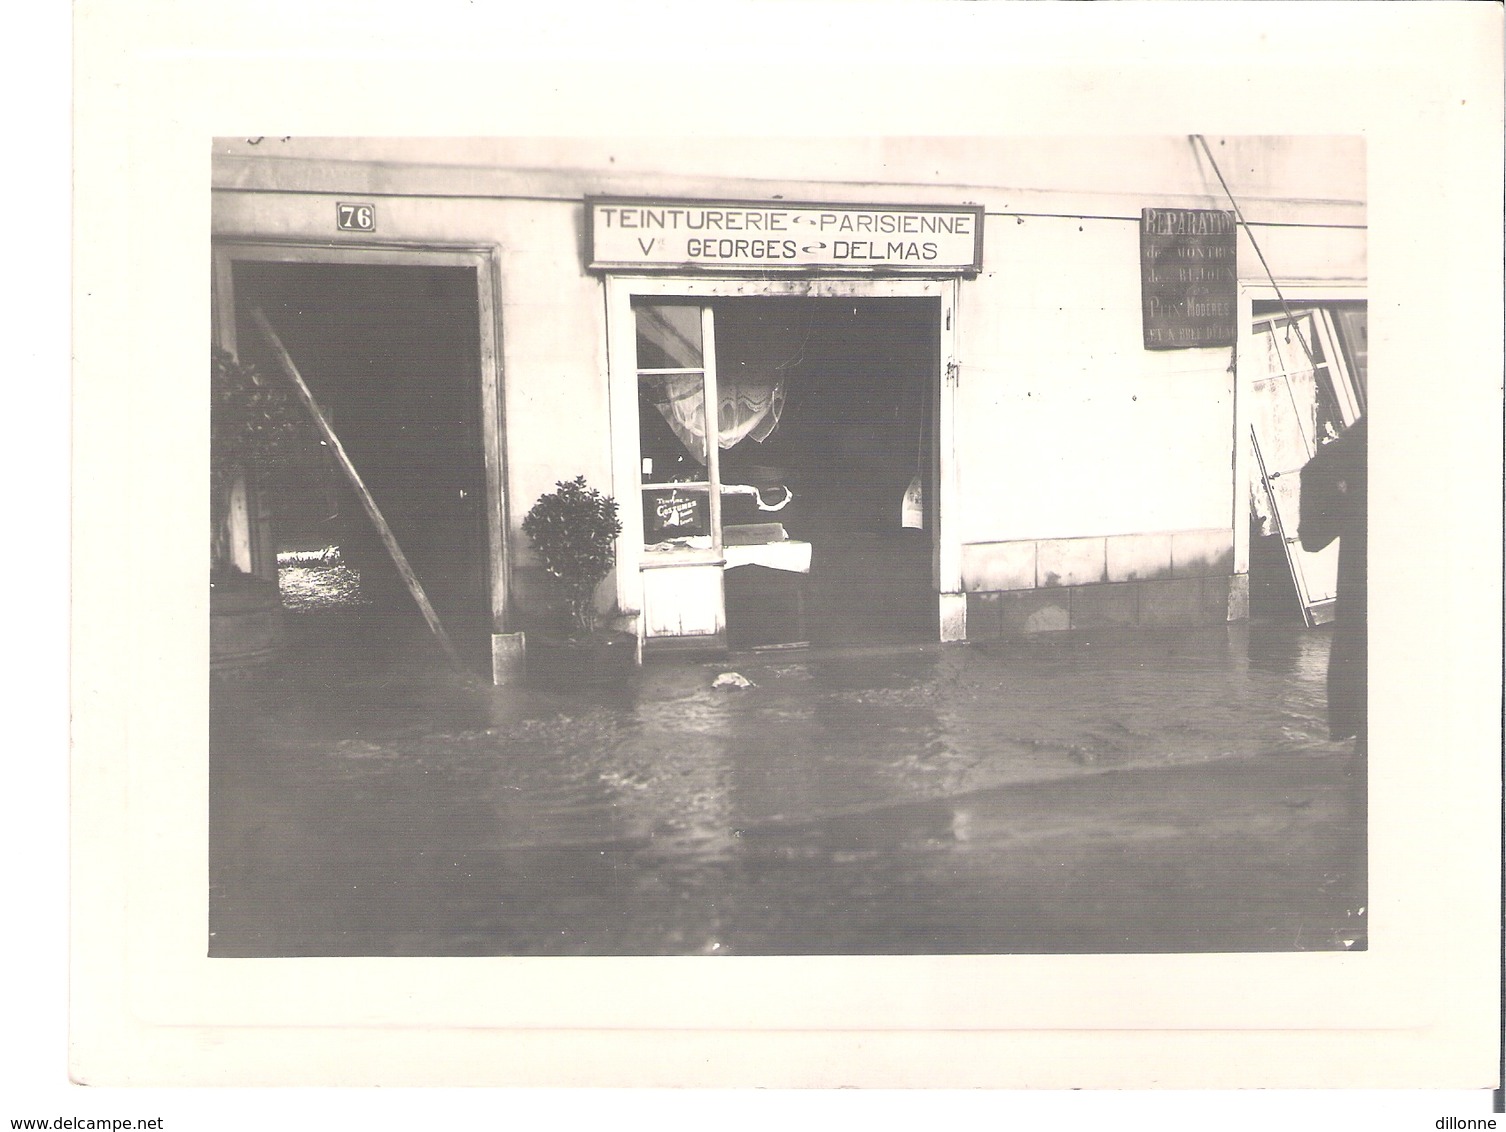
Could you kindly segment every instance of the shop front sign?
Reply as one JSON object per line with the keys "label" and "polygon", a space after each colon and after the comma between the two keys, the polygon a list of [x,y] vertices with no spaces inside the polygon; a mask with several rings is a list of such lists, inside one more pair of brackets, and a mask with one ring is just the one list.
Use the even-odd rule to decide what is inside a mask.
{"label": "shop front sign", "polygon": [[758,270],[859,269],[935,274],[973,274],[982,267],[983,206],[958,207],[717,202],[590,198],[587,202],[590,269],[597,270]]}
{"label": "shop front sign", "polygon": [[1236,222],[1233,212],[1214,210],[1143,208],[1140,229],[1143,328],[1145,349],[1169,349],[1233,346],[1237,332]]}

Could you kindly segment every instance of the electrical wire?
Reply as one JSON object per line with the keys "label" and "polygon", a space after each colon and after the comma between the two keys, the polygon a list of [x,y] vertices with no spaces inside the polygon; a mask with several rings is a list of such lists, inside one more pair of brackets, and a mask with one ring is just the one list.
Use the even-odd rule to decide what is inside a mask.
{"label": "electrical wire", "polygon": [[1316,371],[1318,364],[1300,329],[1296,324],[1296,319],[1272,273],[1252,230],[1244,218],[1238,204],[1223,175],[1203,135],[1198,134],[1190,136],[1200,144],[1235,213],[1239,225],[1244,231],[1256,253],[1288,321],[1288,342],[1292,330],[1296,330],[1296,335],[1310,366]]}

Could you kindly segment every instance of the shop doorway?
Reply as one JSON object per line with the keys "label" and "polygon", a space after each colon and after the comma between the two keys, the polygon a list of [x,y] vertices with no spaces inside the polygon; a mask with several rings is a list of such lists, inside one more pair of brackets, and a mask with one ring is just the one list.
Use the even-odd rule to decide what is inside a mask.
{"label": "shop doorway", "polygon": [[[722,552],[726,644],[735,649],[933,640],[938,637],[936,408],[940,350],[940,299],[916,297],[851,297],[760,296],[638,301],[633,307],[637,336],[639,450],[646,558],[657,583],[660,565],[703,551]],[[650,638],[661,620],[673,631],[694,622],[693,610],[662,612],[664,600],[650,603]],[[717,421],[716,444],[707,443],[706,419]],[[681,588],[664,583],[658,593],[671,595]]]}
{"label": "shop doorway", "polygon": [[933,577],[934,499],[934,376],[938,367],[938,302],[924,299],[749,298],[724,300],[712,305],[716,322],[718,373],[724,387],[748,370],[782,375],[784,401],[777,425],[761,443],[749,436],[721,453],[722,483],[786,486],[791,498],[777,513],[755,512],[756,497],[723,492],[723,526],[773,517],[781,522],[792,539],[811,544],[811,571],[800,579],[795,625],[790,624],[777,573],[754,566],[727,571],[725,585],[729,645],[777,645],[792,638],[816,645],[862,644],[894,640],[934,640],[937,635],[937,598]]}
{"label": "shop doorway", "polygon": [[[484,404],[481,273],[475,265],[450,262],[293,262],[264,258],[232,258],[220,268],[220,287],[230,286],[236,352],[266,373],[277,373],[277,363],[250,316],[258,307],[270,322],[374,498],[458,654],[476,672],[489,675],[493,616],[493,521],[490,517]],[[341,666],[375,670],[402,657],[431,663],[439,647],[353,486],[331,458],[322,472],[265,494],[260,505],[275,548],[286,628],[293,647],[320,650]]]}

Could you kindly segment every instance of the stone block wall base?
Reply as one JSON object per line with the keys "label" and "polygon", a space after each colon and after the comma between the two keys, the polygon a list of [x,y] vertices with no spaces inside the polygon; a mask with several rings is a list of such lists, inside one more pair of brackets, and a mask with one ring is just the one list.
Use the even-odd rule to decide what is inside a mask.
{"label": "stone block wall base", "polygon": [[1113,583],[967,594],[967,637],[972,640],[1029,636],[1041,633],[1120,626],[1146,628],[1212,625],[1248,618],[1248,577],[1240,575],[1153,579]]}

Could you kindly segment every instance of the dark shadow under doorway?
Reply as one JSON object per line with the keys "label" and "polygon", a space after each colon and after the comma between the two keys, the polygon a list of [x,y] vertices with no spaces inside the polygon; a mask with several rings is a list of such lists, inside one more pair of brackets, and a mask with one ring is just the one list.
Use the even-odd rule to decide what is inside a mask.
{"label": "dark shadow under doorway", "polygon": [[726,573],[728,643],[734,648],[774,646],[800,641],[826,646],[937,639],[938,603],[934,580],[936,379],[939,351],[939,304],[934,299],[860,299],[749,298],[724,300],[715,305],[718,374],[735,374],[741,366],[774,367],[786,375],[787,404],[777,429],[761,443],[746,439],[722,453],[723,484],[774,468],[795,494],[789,506],[775,515],[792,538],[812,543],[812,572],[806,577],[747,565]]}
{"label": "dark shadow under doorway", "polygon": [[[458,266],[239,261],[233,267],[240,352],[265,372],[276,371],[265,344],[251,326],[249,312],[259,306],[276,330],[380,508],[458,653],[477,675],[490,672],[491,608],[481,418],[479,301],[476,269]],[[320,654],[326,662],[359,676],[407,660],[443,663],[442,654],[356,494],[332,464],[324,482],[279,492],[270,501],[273,531],[280,557],[286,622],[293,647]],[[339,567],[316,575],[321,554]]]}

